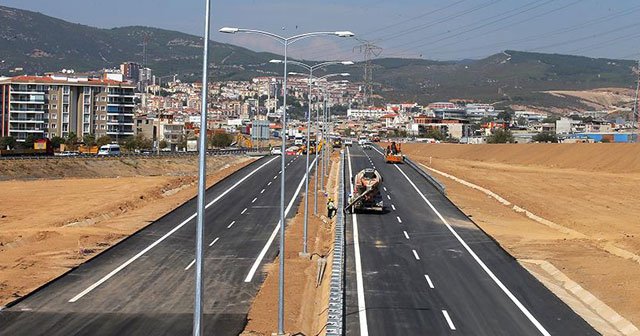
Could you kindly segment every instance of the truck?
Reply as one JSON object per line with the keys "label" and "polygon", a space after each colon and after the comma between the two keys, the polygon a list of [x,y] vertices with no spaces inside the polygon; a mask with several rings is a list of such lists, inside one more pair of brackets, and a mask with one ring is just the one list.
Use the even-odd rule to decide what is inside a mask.
{"label": "truck", "polygon": [[388,163],[403,163],[404,161],[404,157],[401,151],[401,145],[395,142],[392,142],[385,150],[385,162]]}
{"label": "truck", "polygon": [[348,212],[363,212],[367,211],[384,212],[384,205],[380,191],[380,189],[383,179],[380,173],[376,170],[372,168],[365,168],[356,174],[353,178],[353,190],[350,196],[348,204],[344,209]]}

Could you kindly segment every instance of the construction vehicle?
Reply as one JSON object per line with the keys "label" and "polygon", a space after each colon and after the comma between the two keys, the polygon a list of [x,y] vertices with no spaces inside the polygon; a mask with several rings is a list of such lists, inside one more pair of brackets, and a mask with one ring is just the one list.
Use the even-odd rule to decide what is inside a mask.
{"label": "construction vehicle", "polygon": [[404,161],[404,157],[401,151],[401,145],[396,143],[397,142],[392,142],[385,150],[385,162],[387,163],[391,163],[395,164],[398,163],[403,163]]}
{"label": "construction vehicle", "polygon": [[372,211],[376,211],[380,212],[384,211],[384,206],[380,189],[383,179],[380,173],[376,170],[372,168],[366,168],[356,174],[353,178],[353,191],[350,197],[349,203],[344,210],[352,212]]}
{"label": "construction vehicle", "polygon": [[337,137],[332,140],[332,147],[335,148],[341,148],[342,146],[342,139],[338,137]]}

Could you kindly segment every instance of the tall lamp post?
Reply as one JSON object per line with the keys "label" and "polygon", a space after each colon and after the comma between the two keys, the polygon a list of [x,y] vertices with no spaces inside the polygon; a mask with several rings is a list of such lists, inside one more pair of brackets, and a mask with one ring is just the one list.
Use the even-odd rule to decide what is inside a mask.
{"label": "tall lamp post", "polygon": [[[309,164],[310,158],[309,150],[310,146],[311,111],[312,99],[313,72],[318,69],[332,65],[352,65],[355,63],[351,61],[341,61],[325,62],[311,66],[301,62],[293,61],[288,61],[288,63],[302,67],[309,71],[309,80],[308,103],[307,123],[306,142],[306,171],[310,170]],[[301,253],[302,256],[308,256],[307,240],[308,224],[308,206],[309,184],[309,174],[305,174],[305,189],[304,212],[303,239],[303,249]],[[285,62],[282,60],[272,60],[269,62],[279,64]],[[289,73],[289,75],[303,75],[296,73]],[[316,193],[316,200],[317,198],[317,191]]]}
{"label": "tall lamp post", "polygon": [[[289,45],[300,40],[311,37],[320,36],[354,37],[353,33],[349,31],[319,32],[314,32],[285,37],[269,32],[258,30],[229,27],[224,27],[219,30],[222,33],[236,34],[234,33],[245,33],[261,35],[274,39],[281,43],[284,48],[284,78],[283,82],[284,92],[282,122],[282,137],[281,182],[280,205],[280,245],[279,276],[278,324],[278,335],[284,335],[284,254],[285,232],[285,183],[286,125],[287,93],[287,68],[288,58],[287,53]],[[308,174],[308,170],[304,173]]]}
{"label": "tall lamp post", "polygon": [[203,43],[203,63],[201,120],[199,140],[199,167],[198,186],[197,209],[196,243],[195,284],[193,336],[201,336],[203,332],[202,318],[203,314],[202,309],[202,298],[203,294],[202,283],[203,255],[204,224],[205,206],[206,170],[207,128],[208,74],[210,22],[211,4],[211,0],[206,0],[205,11],[205,27]]}

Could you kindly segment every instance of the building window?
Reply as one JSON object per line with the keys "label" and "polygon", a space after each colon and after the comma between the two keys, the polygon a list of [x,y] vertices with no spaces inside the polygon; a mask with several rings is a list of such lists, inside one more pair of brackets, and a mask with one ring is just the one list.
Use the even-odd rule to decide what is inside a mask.
{"label": "building window", "polygon": [[57,114],[56,113],[52,113],[50,116],[51,119],[57,119]]}
{"label": "building window", "polygon": [[57,110],[57,105],[56,104],[52,104],[51,107],[51,109],[56,110]]}
{"label": "building window", "polygon": [[100,129],[104,130],[105,129],[105,125],[100,125]]}
{"label": "building window", "polygon": [[50,128],[55,129],[57,128],[57,125],[55,124],[51,124]]}
{"label": "building window", "polygon": [[101,115],[100,118],[102,120],[106,120],[106,115]]}
{"label": "building window", "polygon": [[55,101],[57,101],[57,95],[51,95],[50,98],[50,100]]}
{"label": "building window", "polygon": [[69,111],[69,106],[68,104],[64,104],[63,107],[62,112],[64,113],[68,113]]}
{"label": "building window", "polygon": [[100,110],[102,111],[106,111],[106,106],[100,106]]}
{"label": "building window", "polygon": [[69,94],[70,90],[70,87],[68,86],[63,86],[63,94]]}
{"label": "building window", "polygon": [[107,101],[106,100],[106,97],[104,96],[102,96],[100,100],[103,102]]}

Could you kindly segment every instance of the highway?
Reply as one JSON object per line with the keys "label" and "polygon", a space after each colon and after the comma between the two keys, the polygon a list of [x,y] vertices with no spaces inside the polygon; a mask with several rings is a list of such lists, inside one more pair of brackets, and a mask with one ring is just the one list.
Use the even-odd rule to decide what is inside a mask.
{"label": "highway", "polygon": [[[196,203],[193,199],[115,246],[28,296],[14,305],[0,311],[0,335],[65,335],[191,335],[193,306],[195,214]],[[259,159],[207,190],[205,225],[205,247],[203,319],[205,335],[237,335],[244,329],[250,305],[264,279],[263,265],[273,260],[277,253],[277,245],[274,241],[279,226],[280,156],[270,156]],[[287,157],[286,201],[289,218],[295,214],[304,180],[304,157]]]}
{"label": "highway", "polygon": [[382,214],[372,213],[347,215],[347,249],[345,295],[345,329],[347,335],[511,335],[599,335],[588,324],[533,277],[445,197],[407,164],[387,165],[378,149],[364,150],[357,144],[348,151],[346,166],[346,187],[351,188],[350,176],[367,167],[375,167],[384,178],[382,193],[387,212]]}

